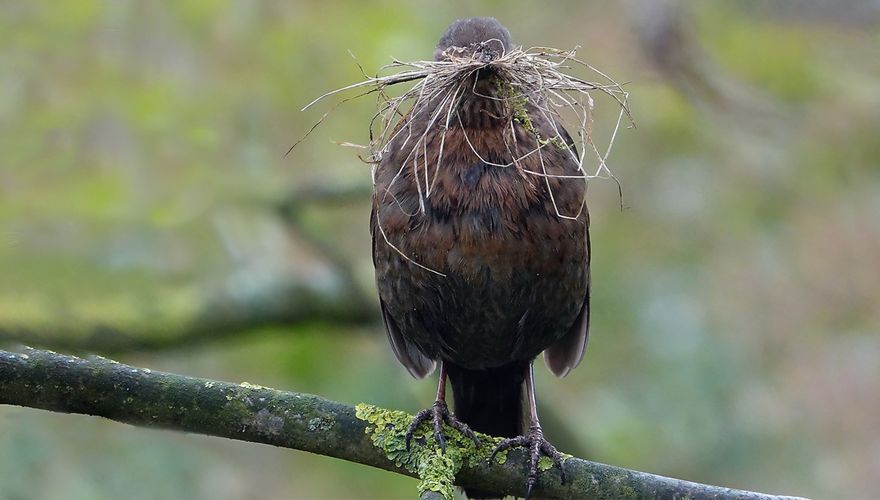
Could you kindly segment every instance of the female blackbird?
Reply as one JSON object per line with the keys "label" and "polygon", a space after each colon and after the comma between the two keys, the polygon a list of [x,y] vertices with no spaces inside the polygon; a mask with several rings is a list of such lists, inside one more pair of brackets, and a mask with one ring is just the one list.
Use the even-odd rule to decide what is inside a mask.
{"label": "female blackbird", "polygon": [[[586,345],[589,319],[590,249],[583,174],[579,170],[573,141],[559,124],[539,109],[540,94],[517,100],[506,97],[490,65],[478,71],[453,107],[446,127],[432,127],[427,115],[412,113],[400,125],[426,134],[424,145],[413,160],[412,134],[396,134],[375,170],[371,227],[374,261],[383,320],[394,354],[414,377],[424,378],[440,363],[440,379],[434,406],[417,414],[406,440],[423,420],[432,420],[436,437],[444,449],[443,421],[476,440],[472,430],[508,438],[495,451],[519,445],[530,449],[529,494],[537,481],[537,461],[542,452],[561,464],[561,454],[544,439],[536,411],[532,362],[542,352],[551,371],[562,378],[580,362]],[[484,61],[491,61],[512,48],[509,32],[493,18],[474,18],[454,22],[439,41],[434,59],[442,60],[451,50]],[[411,168],[412,164],[430,165],[435,176],[428,196],[422,170]],[[446,377],[452,385],[455,415],[450,414],[445,401]],[[500,496],[493,492],[465,491],[471,497]],[[524,428],[524,404],[528,410],[528,429]],[[547,141],[560,133],[564,141]]]}

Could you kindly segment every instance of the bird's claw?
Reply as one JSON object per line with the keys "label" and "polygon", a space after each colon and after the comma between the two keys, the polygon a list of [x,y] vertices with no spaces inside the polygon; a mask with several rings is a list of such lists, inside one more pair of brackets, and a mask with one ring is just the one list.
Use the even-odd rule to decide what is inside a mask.
{"label": "bird's claw", "polygon": [[423,421],[431,420],[434,436],[441,448],[441,452],[445,453],[446,449],[446,440],[443,429],[444,422],[451,427],[457,430],[466,437],[474,441],[475,445],[479,446],[480,442],[477,436],[467,425],[456,418],[449,410],[445,401],[437,399],[431,407],[420,411],[415,415],[406,432],[405,439],[406,451],[410,450],[412,437],[415,431]]}
{"label": "bird's claw", "polygon": [[560,471],[562,484],[566,482],[565,472],[563,466],[563,454],[544,438],[542,430],[540,426],[532,426],[526,434],[512,438],[502,440],[495,448],[491,456],[492,463],[498,453],[505,450],[518,447],[523,447],[529,449],[529,469],[528,474],[526,499],[530,498],[538,478],[538,466],[540,457],[542,454],[552,459],[555,467]]}

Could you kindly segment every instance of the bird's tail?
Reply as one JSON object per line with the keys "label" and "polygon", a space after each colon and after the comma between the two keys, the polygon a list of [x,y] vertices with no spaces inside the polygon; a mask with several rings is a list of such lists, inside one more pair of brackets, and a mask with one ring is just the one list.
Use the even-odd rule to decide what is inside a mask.
{"label": "bird's tail", "polygon": [[[446,362],[447,373],[453,392],[455,416],[475,431],[502,437],[514,437],[523,434],[525,417],[524,412],[524,384],[527,364],[516,363],[483,370],[470,370]],[[473,499],[502,498],[501,494],[478,490],[465,489],[465,494]]]}

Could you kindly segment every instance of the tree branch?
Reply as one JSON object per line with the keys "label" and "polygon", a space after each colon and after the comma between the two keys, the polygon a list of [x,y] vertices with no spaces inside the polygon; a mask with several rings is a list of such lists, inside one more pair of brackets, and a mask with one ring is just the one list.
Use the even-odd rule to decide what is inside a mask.
{"label": "tree branch", "polygon": [[[99,357],[85,359],[27,348],[22,353],[0,352],[0,404],[17,405],[59,412],[94,415],[134,425],[164,428],[286,447],[334,457],[416,477],[417,471],[410,460],[412,454],[387,445],[401,442],[404,429],[392,422],[396,419],[407,420],[408,415],[360,405],[354,407],[312,395],[280,391],[244,383],[238,384],[189,377],[137,368]],[[789,498],[694,483],[620,468],[570,457],[565,463],[566,483],[562,485],[558,471],[549,470],[541,474],[537,495],[548,498],[666,498],[773,499]],[[476,461],[465,456],[455,479],[458,485],[522,496],[525,492],[525,456],[519,451],[510,452],[504,464],[490,463],[484,456],[491,447],[492,439],[487,437]],[[413,447],[428,450],[432,442],[422,440]],[[433,451],[422,451],[422,456],[441,457]],[[364,412],[373,412],[378,418],[365,417]]]}
{"label": "tree branch", "polygon": [[[92,302],[89,297],[71,297],[59,304],[54,301],[35,301],[34,310],[25,321],[5,309],[0,312],[0,345],[22,343],[60,350],[111,353],[158,350],[199,344],[270,326],[288,326],[320,321],[343,325],[367,325],[378,321],[375,295],[359,285],[351,262],[340,255],[336,246],[319,238],[300,223],[299,217],[303,208],[316,203],[341,203],[355,199],[367,200],[371,189],[369,185],[332,189],[328,186],[294,193],[283,203],[246,216],[234,211],[212,217],[218,241],[232,263],[232,273],[204,276],[181,288],[178,293],[156,292],[154,296],[140,295],[120,305],[112,299],[108,303]],[[72,312],[84,309],[91,311],[122,311],[114,317],[97,318]]]}

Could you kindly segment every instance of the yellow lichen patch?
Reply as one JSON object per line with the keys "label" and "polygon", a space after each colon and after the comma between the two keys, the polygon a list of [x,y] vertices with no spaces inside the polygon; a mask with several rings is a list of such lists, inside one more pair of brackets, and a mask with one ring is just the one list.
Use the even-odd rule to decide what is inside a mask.
{"label": "yellow lichen patch", "polygon": [[552,458],[545,456],[541,456],[538,461],[538,471],[544,472],[552,468],[554,464]]}
{"label": "yellow lichen patch", "polygon": [[[395,465],[417,475],[420,479],[419,492],[432,491],[438,492],[447,499],[453,499],[453,487],[456,475],[461,468],[487,462],[496,446],[502,439],[478,433],[479,446],[458,431],[444,424],[444,431],[447,442],[446,453],[441,453],[439,444],[434,437],[429,422],[425,422],[414,432],[410,451],[406,449],[405,437],[406,431],[414,416],[402,411],[385,409],[361,403],[356,406],[356,417],[370,424],[365,428],[373,445],[382,450]],[[553,461],[548,457],[541,457],[537,466],[542,473],[554,467]],[[496,463],[505,464],[508,458],[508,449],[498,453],[495,458]],[[563,461],[571,456],[565,455]]]}
{"label": "yellow lichen patch", "polygon": [[469,439],[450,427],[443,426],[447,442],[446,452],[442,454],[428,422],[424,422],[414,433],[410,450],[406,451],[405,434],[413,416],[405,412],[385,409],[365,404],[357,404],[356,409],[356,416],[370,424],[366,430],[373,444],[380,449],[398,466],[418,475],[421,481],[418,486],[419,492],[432,491],[438,492],[447,499],[452,499],[455,476],[462,466],[488,459],[498,439],[480,434],[481,445],[479,448]]}
{"label": "yellow lichen patch", "polygon": [[453,494],[452,488],[455,479],[455,475],[460,468],[460,457],[453,458],[454,453],[447,449],[447,453],[443,454],[439,449],[434,449],[430,452],[426,453],[424,459],[419,462],[418,474],[421,480],[418,487],[420,494],[426,491],[434,491],[440,493],[447,499],[453,499]]}

